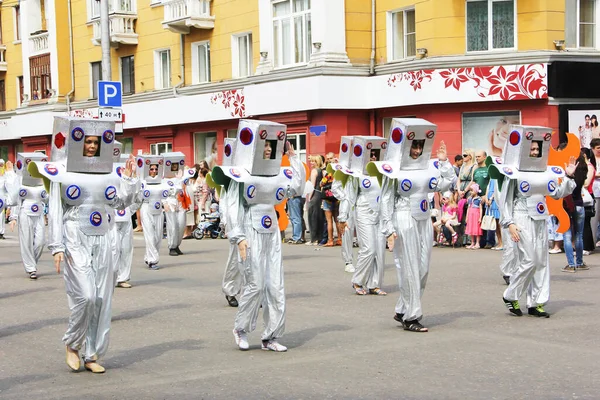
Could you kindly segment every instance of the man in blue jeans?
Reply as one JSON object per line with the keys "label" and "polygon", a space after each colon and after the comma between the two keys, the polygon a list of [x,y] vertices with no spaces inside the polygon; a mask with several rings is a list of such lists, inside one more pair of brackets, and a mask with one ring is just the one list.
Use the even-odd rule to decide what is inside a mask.
{"label": "man in blue jeans", "polygon": [[305,199],[301,196],[296,196],[288,200],[288,204],[290,219],[292,226],[292,239],[287,243],[294,244],[300,244],[304,243],[302,236],[304,224],[303,217]]}

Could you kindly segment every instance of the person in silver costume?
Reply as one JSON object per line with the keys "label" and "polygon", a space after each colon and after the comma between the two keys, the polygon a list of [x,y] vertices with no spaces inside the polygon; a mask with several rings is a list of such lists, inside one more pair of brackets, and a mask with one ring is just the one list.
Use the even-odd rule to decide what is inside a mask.
{"label": "person in silver costume", "polygon": [[[359,249],[357,258],[356,269],[352,278],[352,286],[357,295],[384,295],[388,294],[381,288],[383,282],[385,262],[385,237],[381,234],[380,217],[380,202],[381,188],[377,179],[365,175],[367,164],[371,161],[378,162],[380,157],[375,154],[385,154],[386,139],[368,136],[357,136],[353,137],[352,154],[349,168],[340,168],[334,173],[335,180],[344,180],[345,198],[340,204],[339,219],[341,223],[342,232],[346,230],[346,222],[350,219],[353,209],[356,217],[356,226]],[[345,150],[343,142],[342,145],[341,151]]]}
{"label": "person in silver costume", "polygon": [[32,280],[37,279],[37,265],[46,243],[44,209],[48,201],[48,196],[41,179],[33,178],[26,169],[30,161],[47,161],[46,155],[42,153],[18,153],[16,163],[17,171],[15,175],[11,162],[7,162],[7,188],[9,188],[9,196],[11,202],[10,226],[12,231],[17,223],[22,260],[26,272]]}
{"label": "person in silver costume", "polygon": [[52,253],[57,274],[61,269],[61,263],[65,261],[64,280],[71,314],[63,342],[66,347],[66,363],[73,370],[79,370],[82,355],[85,368],[94,373],[102,373],[106,370],[98,361],[106,353],[109,343],[112,297],[114,291],[116,271],[112,231],[109,226],[115,209],[122,209],[128,206],[139,189],[134,160],[130,157],[120,179],[111,174],[114,139],[114,126],[112,122],[59,117],[55,117],[51,162],[30,162],[28,169],[32,176],[42,178],[49,189],[49,248]]}
{"label": "person in silver costume", "polygon": [[[285,141],[285,125],[264,121],[241,120],[238,130],[238,142],[235,147],[235,156],[231,168],[215,167],[211,174],[214,181],[226,187],[226,211],[229,243],[237,245],[244,278],[244,283],[234,324],[233,335],[238,348],[242,350],[249,350],[248,335],[255,329],[259,311],[262,305],[265,329],[262,334],[262,349],[279,352],[288,351],[278,340],[284,333],[286,311],[281,244],[281,238],[274,206],[288,197],[301,193],[302,185],[305,181],[305,171],[298,157],[289,143]],[[281,168],[282,147],[285,145],[290,162],[290,167]]]}
{"label": "person in silver costume", "polygon": [[411,332],[428,332],[427,328],[420,323],[423,315],[421,301],[429,272],[431,251],[433,242],[433,229],[429,210],[428,193],[435,191],[443,192],[449,189],[456,173],[447,158],[445,143],[441,142],[437,153],[438,161],[429,161],[436,126],[424,120],[406,118],[408,119],[393,119],[386,157],[384,163],[370,163],[378,166],[378,170],[382,177],[381,204],[382,233],[387,237],[388,248],[393,251],[398,277],[400,296],[396,305],[394,319],[402,324],[404,329]]}
{"label": "person in silver costume", "polygon": [[[507,230],[514,245],[513,256],[516,260],[516,269],[512,274],[508,288],[504,291],[503,300],[506,306],[513,315],[522,316],[519,300],[526,290],[528,314],[536,317],[549,318],[550,314],[543,307],[549,301],[550,289],[550,275],[547,245],[548,241],[547,216],[546,202],[544,196],[549,196],[554,199],[559,199],[571,193],[575,187],[573,176],[577,165],[573,156],[565,166],[564,173],[560,167],[550,167],[551,171],[546,172],[546,162],[542,158],[543,150],[548,150],[551,133],[545,133],[545,139],[535,140],[538,134],[535,128],[524,127],[525,135],[514,128],[505,147],[505,153],[515,147],[527,147],[528,157],[533,160],[540,160],[543,168],[540,172],[528,170],[524,167],[525,163],[521,159],[521,169],[495,166],[495,171],[502,171],[504,182],[501,191],[501,223],[503,228]],[[555,183],[557,178],[564,178],[560,184]],[[548,127],[545,132],[552,132]],[[519,173],[513,178],[515,172]],[[526,137],[521,140],[521,135]],[[507,157],[503,157],[506,163]]]}
{"label": "person in silver costume", "polygon": [[185,160],[184,154],[180,152],[174,152],[170,153],[163,153],[165,168],[163,178],[168,187],[168,197],[162,201],[166,219],[167,241],[170,256],[176,256],[184,254],[179,247],[184,237],[186,213],[190,205],[185,205],[183,201],[186,196],[186,192],[182,173]]}
{"label": "person in silver costume", "polygon": [[[356,270],[354,266],[354,261],[353,246],[355,223],[355,216],[356,212],[353,206],[347,213],[345,221],[338,216],[338,220],[340,221],[340,226],[344,227],[341,234],[342,238],[342,243],[341,250],[342,258],[345,264],[345,272],[354,273]],[[334,180],[332,187],[332,191],[336,199],[340,200],[340,216],[342,211],[341,207],[343,203],[347,198],[346,191],[341,181],[339,180]]]}

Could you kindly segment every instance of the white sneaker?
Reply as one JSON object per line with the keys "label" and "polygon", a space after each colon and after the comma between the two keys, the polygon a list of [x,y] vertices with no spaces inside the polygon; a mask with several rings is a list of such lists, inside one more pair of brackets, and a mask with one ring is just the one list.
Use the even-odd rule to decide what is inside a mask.
{"label": "white sneaker", "polygon": [[583,250],[582,255],[585,256],[589,256],[590,254],[590,252],[586,250]]}
{"label": "white sneaker", "polygon": [[233,332],[234,337],[237,345],[238,345],[239,349],[244,351],[249,349],[248,337],[246,332],[242,330],[239,331],[234,329]]}
{"label": "white sneaker", "polygon": [[268,340],[266,341],[262,341],[262,350],[269,351],[282,352],[286,352],[288,348],[284,346],[279,343],[275,340]]}
{"label": "white sneaker", "polygon": [[352,263],[349,263],[345,265],[345,272],[352,273],[353,273],[355,272],[355,268]]}

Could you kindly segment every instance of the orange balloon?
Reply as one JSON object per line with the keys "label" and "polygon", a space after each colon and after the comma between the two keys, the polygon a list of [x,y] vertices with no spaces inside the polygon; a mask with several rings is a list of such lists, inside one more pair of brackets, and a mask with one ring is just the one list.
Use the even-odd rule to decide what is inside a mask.
{"label": "orange balloon", "polygon": [[[562,150],[558,151],[550,146],[550,150],[548,158],[548,165],[564,167],[565,165],[569,163],[569,159],[572,157],[578,158],[580,154],[580,141],[576,134],[567,133],[567,146]],[[563,203],[562,199],[556,200],[546,195],[546,200],[548,211],[558,219],[559,224],[557,232],[564,233],[570,228],[570,217],[563,207]]]}

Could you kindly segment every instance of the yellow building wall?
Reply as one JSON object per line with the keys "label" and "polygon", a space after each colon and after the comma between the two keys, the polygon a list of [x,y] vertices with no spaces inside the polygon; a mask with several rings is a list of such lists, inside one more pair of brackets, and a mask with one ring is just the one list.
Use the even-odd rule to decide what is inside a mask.
{"label": "yellow building wall", "polygon": [[[416,48],[427,48],[429,57],[466,54],[466,0],[376,0],[376,60],[377,64],[387,63],[387,20],[388,12],[408,8],[415,8],[416,30]],[[564,20],[565,4],[564,0],[515,0],[517,7],[517,50],[521,51],[532,50],[554,50],[553,40],[564,39]],[[348,33],[348,52],[356,53],[355,48],[365,41],[361,38],[356,40]],[[360,4],[360,0],[347,0],[346,5],[356,2]],[[362,3],[369,3],[367,7],[370,14],[370,2],[365,1]],[[355,9],[359,6],[353,4],[351,9]],[[349,11],[347,9],[346,14],[348,18]]]}
{"label": "yellow building wall", "polygon": [[6,45],[5,59],[7,63],[7,72],[0,73],[0,79],[5,79],[6,103],[6,110],[9,111],[16,109],[18,105],[18,95],[19,89],[17,81],[18,77],[23,75],[23,69],[21,43],[14,43],[15,39],[15,27],[13,21],[13,16],[14,12],[13,7],[18,3],[15,1],[6,1],[1,4],[0,13],[2,32],[2,44]]}
{"label": "yellow building wall", "polygon": [[[185,86],[192,85],[192,43],[209,40],[210,44],[211,72],[211,81],[215,82],[232,79],[231,35],[251,31],[253,44],[253,70],[255,70],[260,58],[259,54],[258,3],[254,1],[242,0],[212,0],[211,5],[211,14],[215,16],[215,29],[207,30],[191,28],[190,34],[184,34],[184,52]],[[180,64],[180,35],[163,28],[164,12],[163,6],[149,7],[149,1],[138,0],[138,17],[135,30],[138,35],[138,45],[122,45],[111,49],[111,60],[112,80],[120,80],[120,57],[133,55],[135,66],[135,93],[151,91],[155,89],[155,50],[170,49],[171,57],[171,87],[181,83]],[[101,47],[92,44],[93,27],[87,24],[87,8],[85,0],[73,0],[73,7],[75,63],[76,100],[86,100],[92,97],[90,70],[90,62],[101,61]]]}

